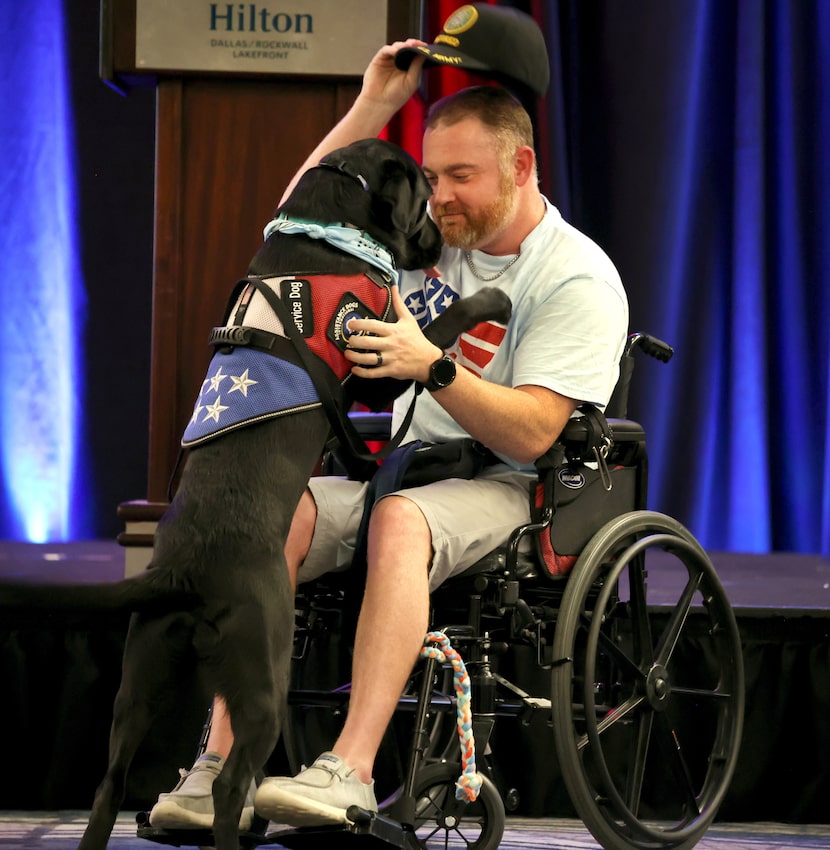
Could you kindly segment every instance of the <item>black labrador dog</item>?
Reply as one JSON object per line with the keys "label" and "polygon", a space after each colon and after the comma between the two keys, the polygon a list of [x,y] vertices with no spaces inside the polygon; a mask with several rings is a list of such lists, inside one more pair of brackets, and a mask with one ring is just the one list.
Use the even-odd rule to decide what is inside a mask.
{"label": "black labrador dog", "polygon": [[[134,755],[155,716],[175,699],[176,668],[195,667],[206,692],[224,696],[231,717],[235,744],[213,788],[215,810],[214,839],[217,850],[238,850],[238,823],[247,788],[276,746],[288,684],[294,622],[293,599],[283,549],[294,510],[330,434],[330,423],[320,404],[307,404],[292,412],[264,417],[245,427],[232,427],[188,450],[176,494],[158,526],[150,568],[142,575],[111,584],[50,587],[0,585],[0,607],[23,606],[80,611],[125,610],[133,611],[126,640],[121,685],[115,700],[108,769],[96,792],[90,820],[80,844],[81,850],[104,850],[125,793],[126,776]],[[430,189],[416,162],[394,145],[369,139],[334,152],[305,174],[278,212],[291,221],[349,225],[375,251],[378,243],[401,269],[429,268],[439,260],[441,237],[425,210]],[[322,274],[330,286],[341,276],[353,290],[356,279],[382,289],[389,281],[366,259],[305,231],[291,232],[291,227],[272,233],[252,261],[246,283],[266,279],[313,279]],[[447,347],[462,330],[486,319],[508,322],[511,303],[499,290],[488,289],[471,300],[458,301],[425,331],[441,347]],[[402,381],[345,380],[344,404],[365,394],[375,409],[404,388]],[[218,354],[237,350],[234,341],[264,348],[281,335],[244,326],[218,329]],[[247,292],[234,302],[229,325],[238,322]],[[319,350],[336,349],[342,337],[329,335]],[[344,319],[341,295],[326,295]]]}

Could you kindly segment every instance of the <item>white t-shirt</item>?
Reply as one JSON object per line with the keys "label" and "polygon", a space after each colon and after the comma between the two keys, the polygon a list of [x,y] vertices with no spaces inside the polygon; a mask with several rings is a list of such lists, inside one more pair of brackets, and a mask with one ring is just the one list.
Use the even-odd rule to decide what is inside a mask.
{"label": "white t-shirt", "polygon": [[[593,241],[563,220],[559,211],[546,200],[546,215],[522,243],[519,259],[494,281],[483,282],[472,273],[462,250],[445,246],[439,264],[440,278],[425,277],[423,272],[402,272],[399,284],[404,302],[423,327],[456,299],[468,296],[485,286],[498,286],[510,297],[513,310],[508,326],[489,321],[462,335],[448,352],[462,366],[485,380],[505,386],[538,385],[582,402],[606,406],[618,378],[618,366],[628,332],[628,302],[619,275],[609,258]],[[426,391],[418,397],[413,421],[405,439],[438,442],[468,435]],[[509,259],[472,251],[472,259],[481,276],[489,277],[501,270]],[[411,401],[412,388],[394,404],[393,429],[397,428]],[[504,457],[505,462],[514,469],[533,469]]]}

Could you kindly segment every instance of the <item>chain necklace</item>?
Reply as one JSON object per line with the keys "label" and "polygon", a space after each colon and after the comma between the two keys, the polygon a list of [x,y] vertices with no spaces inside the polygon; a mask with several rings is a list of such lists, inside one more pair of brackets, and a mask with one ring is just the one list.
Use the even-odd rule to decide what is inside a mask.
{"label": "chain necklace", "polygon": [[521,256],[521,252],[517,253],[503,268],[494,274],[489,276],[484,276],[476,266],[472,258],[471,252],[465,250],[464,255],[469,268],[475,277],[484,282],[491,282],[502,276]]}

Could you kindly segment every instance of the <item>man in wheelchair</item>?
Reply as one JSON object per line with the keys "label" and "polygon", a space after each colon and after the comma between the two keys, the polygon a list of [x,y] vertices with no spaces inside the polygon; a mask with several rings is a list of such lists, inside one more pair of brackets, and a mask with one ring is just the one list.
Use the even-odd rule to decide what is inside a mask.
{"label": "man in wheelchair", "polygon": [[[628,327],[627,299],[614,265],[597,245],[566,222],[539,190],[530,116],[516,99],[502,87],[483,86],[465,90],[434,103],[428,115],[423,140],[423,168],[434,192],[429,207],[446,243],[437,270],[401,273],[394,299],[398,322],[354,321],[351,330],[362,334],[359,349],[346,352],[358,377],[412,379],[424,386],[406,439],[441,443],[467,437],[490,449],[485,467],[471,479],[447,478],[384,495],[374,506],[368,528],[365,589],[356,632],[350,706],[344,729],[331,749],[295,778],[268,777],[255,794],[256,813],[277,822],[298,826],[345,821],[348,805],[377,810],[372,778],[374,758],[428,629],[429,592],[506,541],[513,528],[529,521],[528,482],[536,477],[533,462],[549,448],[579,404],[605,406],[615,385]],[[295,515],[285,554],[294,585],[352,564],[368,483],[325,476],[312,479]],[[423,60],[417,57],[405,72],[395,66],[396,52],[422,44],[410,39],[380,48],[366,71],[361,92],[347,114],[312,153],[297,176],[333,149],[378,134],[418,88]],[[231,747],[232,733],[222,705],[216,704],[205,752],[172,793],[162,794],[150,817],[153,827],[204,826],[204,815],[212,813],[211,785]],[[455,299],[473,294],[484,286],[498,286],[511,298],[513,314],[508,324],[482,323],[445,353],[426,339],[420,329]],[[395,404],[395,421],[409,405],[411,390]],[[249,828],[255,801],[247,800],[241,827]]]}

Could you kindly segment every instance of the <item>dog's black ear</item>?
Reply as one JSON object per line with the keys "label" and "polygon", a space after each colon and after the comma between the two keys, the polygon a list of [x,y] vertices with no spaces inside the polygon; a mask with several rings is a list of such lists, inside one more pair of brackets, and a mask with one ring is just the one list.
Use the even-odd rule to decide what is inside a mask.
{"label": "dog's black ear", "polygon": [[396,247],[398,266],[404,269],[426,268],[436,264],[440,256],[442,241],[437,227],[427,214],[427,202],[431,194],[431,188],[419,166],[405,153],[404,157],[387,158],[381,165],[381,182],[374,200],[375,214],[380,221],[391,221],[394,229],[403,237]]}
{"label": "dog's black ear", "polygon": [[426,203],[431,193],[430,187],[420,169],[400,158],[387,158],[381,165],[379,185],[375,194],[375,210],[381,220],[386,218],[390,219],[396,230],[408,235],[420,231],[427,216]]}
{"label": "dog's black ear", "polygon": [[426,216],[422,227],[409,238],[403,257],[399,259],[399,266],[404,269],[428,269],[436,265],[440,259],[443,243],[443,239],[437,226],[430,217]]}
{"label": "dog's black ear", "polygon": [[417,162],[397,145],[381,139],[373,138],[358,141],[329,153],[320,163],[349,175],[365,189],[370,205],[371,224],[351,222],[363,226],[393,253],[398,267],[404,269],[429,268],[438,262],[442,244],[440,233],[427,213],[427,202],[431,194],[431,188]]}

